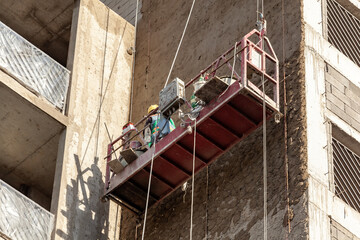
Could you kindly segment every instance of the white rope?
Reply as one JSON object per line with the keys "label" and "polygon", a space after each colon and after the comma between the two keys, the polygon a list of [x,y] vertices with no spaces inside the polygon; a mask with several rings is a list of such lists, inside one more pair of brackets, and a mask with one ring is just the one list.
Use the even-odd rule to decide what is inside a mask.
{"label": "white rope", "polygon": [[190,232],[190,240],[192,240],[193,224],[193,213],[194,195],[194,188],[195,170],[195,165],[196,143],[196,118],[194,121],[194,139],[193,154],[193,158],[192,175],[192,187],[191,204],[191,215]]}
{"label": "white rope", "polygon": [[[264,222],[263,226],[264,240],[267,240],[268,217],[267,208],[267,160],[266,133],[266,110],[265,89],[264,72],[262,74],[262,80],[263,102],[263,183],[264,187],[263,198],[263,214],[264,214],[263,218]],[[257,23],[259,20],[259,14],[262,14],[262,17],[264,17],[264,4],[263,0],[261,0],[261,12],[259,12],[259,0],[257,0]],[[261,36],[261,43],[262,41],[261,47],[263,51],[264,49],[264,36]],[[262,70],[264,71],[263,66],[262,65]]]}
{"label": "white rope", "polygon": [[196,1],[197,0],[193,0],[193,1],[188,17],[182,34],[177,50],[172,63],[169,73],[167,77],[166,82],[164,86],[165,87],[166,87],[168,82],[174,66],[177,56],[183,40],[188,24],[193,10],[194,5]]}
{"label": "white rope", "polygon": [[[262,81],[263,101],[263,172],[264,198],[264,240],[267,240],[267,152],[266,139],[267,137],[266,132],[267,128],[266,123],[266,105],[265,98],[266,94],[265,93],[265,88],[264,73],[263,71],[262,77]],[[262,49],[264,49],[264,43],[263,41],[262,44]],[[262,41],[265,39],[262,35]]]}
{"label": "white rope", "polygon": [[135,23],[134,41],[133,56],[132,71],[131,88],[130,106],[129,115],[129,121],[131,121],[132,114],[133,108],[133,96],[134,82],[135,66],[136,48],[137,27],[138,23],[138,16],[139,0],[137,0],[136,2],[136,6]]}
{"label": "white rope", "polygon": [[[231,75],[230,82],[227,87],[217,98],[218,99],[224,95],[222,94],[225,94],[230,86],[231,84],[231,82],[233,78],[235,65],[236,61],[236,57],[237,45],[238,42],[236,42],[234,46],[234,49],[233,62]],[[246,53],[248,54],[251,52]],[[239,78],[238,81],[240,80]]]}
{"label": "white rope", "polygon": [[205,239],[207,240],[208,238],[208,207],[209,191],[209,166],[207,166],[206,169],[206,212],[205,216],[206,224]]}
{"label": "white rope", "polygon": [[144,219],[144,223],[142,231],[142,240],[144,240],[145,231],[147,216],[149,200],[150,190],[151,184],[151,180],[153,168],[154,157],[155,153],[156,145],[156,137],[154,137],[154,141],[153,150],[154,148],[152,155],[150,171],[148,185],[147,197],[146,202],[145,212]]}
{"label": "white rope", "polygon": [[256,12],[257,18],[257,23],[259,20],[259,15],[262,14],[264,18],[264,1],[262,0],[261,3],[261,13],[259,10],[259,4],[260,6],[259,0],[257,0],[257,8]]}

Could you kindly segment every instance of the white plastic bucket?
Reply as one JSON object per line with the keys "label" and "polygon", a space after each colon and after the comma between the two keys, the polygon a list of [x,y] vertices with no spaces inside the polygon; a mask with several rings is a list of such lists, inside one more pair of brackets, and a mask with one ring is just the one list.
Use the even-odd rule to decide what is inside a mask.
{"label": "white plastic bucket", "polygon": [[205,80],[200,80],[198,81],[193,84],[194,86],[194,90],[195,92],[203,86],[206,82]]}

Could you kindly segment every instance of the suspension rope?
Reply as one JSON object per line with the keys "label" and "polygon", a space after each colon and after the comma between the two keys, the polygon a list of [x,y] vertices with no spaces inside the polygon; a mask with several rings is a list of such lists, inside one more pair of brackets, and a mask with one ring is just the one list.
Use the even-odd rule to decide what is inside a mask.
{"label": "suspension rope", "polygon": [[139,0],[137,0],[136,3],[135,23],[134,38],[133,56],[132,71],[131,87],[130,104],[129,117],[128,115],[129,122],[131,122],[133,107],[133,96],[134,82],[135,66],[136,48],[137,29],[138,21],[138,14],[139,4]]}
{"label": "suspension rope", "polygon": [[266,93],[265,95],[264,72],[262,75],[262,80],[263,100],[263,176],[264,194],[263,192],[264,198],[264,240],[268,239],[267,238],[267,150],[266,141],[267,137],[266,132],[267,128],[266,119],[266,104],[265,99]]}
{"label": "suspension rope", "polygon": [[[267,148],[266,144],[267,138],[267,128],[266,119],[267,121],[266,112],[266,99],[264,74],[264,67],[263,65],[264,63],[262,59],[262,75],[261,80],[262,80],[263,102],[263,155],[263,216],[264,222],[263,226],[264,240],[267,240],[268,221],[267,202]],[[263,19],[260,19],[262,22],[264,18],[264,1],[262,0],[261,3],[261,12],[259,12],[259,0],[257,0],[257,21],[259,21],[259,14],[261,14]],[[261,49],[264,50],[264,37],[265,36],[261,35]],[[262,25],[262,28],[266,26]],[[263,34],[263,29],[261,29]],[[263,21],[261,24],[264,24]]]}
{"label": "suspension rope", "polygon": [[147,31],[148,29],[147,38],[147,66],[145,72],[146,72],[145,85],[146,90],[149,80],[148,82],[148,77],[150,70],[150,59],[151,61],[150,54],[150,48],[151,30],[151,0],[148,0],[149,4],[148,13],[148,26]]}
{"label": "suspension rope", "polygon": [[170,70],[165,83],[164,87],[166,87],[168,82],[174,66],[177,56],[183,40],[188,24],[193,10],[194,5],[196,1],[197,0],[193,0],[193,2],[187,19],[182,35],[179,43],[178,46],[177,50],[172,63]]}
{"label": "suspension rope", "polygon": [[257,22],[262,19],[259,19],[259,15],[262,14],[264,17],[264,2],[265,1],[261,0],[261,11],[259,11],[260,5],[260,4],[259,0],[257,0],[257,8],[256,12],[257,18]]}
{"label": "suspension rope", "polygon": [[154,157],[155,153],[156,145],[156,136],[154,139],[153,151],[151,161],[150,171],[149,175],[148,188],[146,202],[145,213],[144,218],[144,222],[142,232],[142,240],[144,240],[145,231],[146,225],[147,216],[149,200],[151,184],[151,180],[153,168]]}
{"label": "suspension rope", "polygon": [[207,166],[206,169],[206,210],[205,219],[206,223],[205,226],[205,239],[207,240],[208,238],[208,208],[209,192],[209,166]]}
{"label": "suspension rope", "polygon": [[290,210],[289,189],[289,178],[288,161],[288,157],[287,150],[288,152],[287,139],[287,102],[286,87],[285,66],[285,21],[284,4],[284,0],[282,0],[282,50],[283,72],[283,93],[284,109],[283,107],[284,115],[284,158],[285,166],[286,188],[286,193],[287,211],[287,215],[288,231],[286,235],[286,239],[288,239],[288,235],[291,231],[290,214]]}
{"label": "suspension rope", "polygon": [[193,224],[193,214],[194,196],[194,192],[195,172],[195,165],[196,147],[196,118],[194,121],[194,140],[193,153],[193,157],[192,174],[192,187],[191,204],[191,215],[190,232],[190,240],[192,240]]}
{"label": "suspension rope", "polygon": [[257,0],[257,8],[256,12],[257,18],[257,23],[259,20],[259,15],[262,14],[264,17],[264,2],[265,1],[261,0],[261,12],[259,10],[259,4],[260,6],[259,0]]}
{"label": "suspension rope", "polygon": [[[145,228],[146,224],[148,207],[149,199],[151,184],[151,180],[153,169],[154,156],[156,151],[155,152],[156,147],[156,143],[158,139],[163,131],[167,124],[169,124],[170,117],[166,118],[166,119],[168,123],[164,124],[164,125],[160,131],[154,136],[154,143],[153,147],[154,149],[152,154],[150,171],[149,176],[148,188],[147,195],[145,212],[144,219],[144,224],[142,234],[142,240],[144,240]],[[160,114],[158,113],[159,114],[158,118],[160,121]],[[156,127],[158,126],[157,124]]]}

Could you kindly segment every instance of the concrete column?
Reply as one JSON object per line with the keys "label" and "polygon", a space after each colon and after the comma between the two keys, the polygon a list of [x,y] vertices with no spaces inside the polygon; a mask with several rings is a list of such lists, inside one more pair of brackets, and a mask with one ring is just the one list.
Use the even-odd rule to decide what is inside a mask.
{"label": "concrete column", "polygon": [[118,239],[120,220],[120,208],[112,203],[101,203],[100,198],[104,192],[106,147],[109,140],[104,124],[105,122],[113,138],[120,136],[122,127],[126,123],[128,116],[130,95],[132,56],[125,51],[133,44],[134,27],[97,0],[79,0],[75,5],[69,50],[68,67],[72,72],[70,91],[67,111],[69,123],[67,128],[61,136],[55,178],[52,205],[52,211],[56,216],[54,239]]}

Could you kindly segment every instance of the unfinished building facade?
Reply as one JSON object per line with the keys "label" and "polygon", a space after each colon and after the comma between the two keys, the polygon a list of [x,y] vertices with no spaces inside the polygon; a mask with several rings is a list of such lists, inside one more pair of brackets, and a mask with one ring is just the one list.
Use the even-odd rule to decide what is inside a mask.
{"label": "unfinished building facade", "polygon": [[[192,1],[128,0],[27,1],[21,2],[0,0],[0,179],[0,239],[141,239],[145,217],[143,211],[135,213],[111,200],[103,203],[106,183],[108,144],[122,134],[122,127],[129,121],[137,122],[146,115],[148,107],[159,102],[159,93],[164,86],[190,11]],[[272,239],[360,239],[360,78],[360,2],[356,0],[266,0],[262,11],[267,23],[267,36],[279,60],[279,109],[282,115],[279,124],[273,117],[266,123],[267,201],[267,238]],[[144,239],[189,239],[191,216],[193,222],[192,239],[262,239],[264,235],[263,128],[260,124],[256,129],[195,175],[195,187],[179,188],[148,209]],[[188,82],[255,27],[260,4],[255,1],[196,0],[170,79],[177,77]],[[194,209],[192,217],[191,203]]]}

